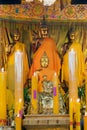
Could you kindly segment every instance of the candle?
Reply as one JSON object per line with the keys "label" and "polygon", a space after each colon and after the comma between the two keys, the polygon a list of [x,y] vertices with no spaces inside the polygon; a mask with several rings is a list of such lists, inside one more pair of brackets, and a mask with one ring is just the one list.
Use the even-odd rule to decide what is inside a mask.
{"label": "candle", "polygon": [[73,102],[74,107],[73,105],[74,109],[74,114],[76,111],[76,101],[78,97],[78,93],[77,80],[77,57],[76,52],[72,49],[71,49],[68,54],[68,58],[69,72],[69,98],[73,100],[74,104]]}
{"label": "candle", "polygon": [[34,71],[34,75],[32,77],[32,95],[31,100],[32,106],[31,113],[36,114],[38,113],[38,105],[37,96],[37,92],[38,80],[37,75]]}
{"label": "candle", "polygon": [[84,117],[84,130],[87,130],[87,113]]}
{"label": "candle", "polygon": [[70,130],[73,130],[73,103],[72,99],[70,99],[69,104],[69,109],[70,121]]}
{"label": "candle", "polygon": [[3,69],[0,73],[0,126],[6,125],[6,73]]}
{"label": "candle", "polygon": [[57,73],[54,73],[53,80],[53,112],[54,114],[58,114],[59,112],[59,101],[58,92],[59,94],[58,87],[58,77]]}
{"label": "candle", "polygon": [[[84,130],[87,130],[87,69],[86,69],[85,82],[85,89],[86,101],[86,112],[84,118]],[[87,64],[86,63],[86,65],[87,65]]]}
{"label": "candle", "polygon": [[85,81],[85,89],[86,101],[86,113],[87,111],[87,71],[86,69]]}
{"label": "candle", "polygon": [[23,111],[23,106],[24,102],[23,97],[23,53],[19,51],[15,52],[15,115],[18,117],[15,118],[16,130],[21,130],[21,122]]}
{"label": "candle", "polygon": [[16,126],[16,130],[22,130],[22,118],[18,116],[15,118]]}
{"label": "candle", "polygon": [[76,108],[76,130],[80,130],[80,101],[81,100],[77,99]]}

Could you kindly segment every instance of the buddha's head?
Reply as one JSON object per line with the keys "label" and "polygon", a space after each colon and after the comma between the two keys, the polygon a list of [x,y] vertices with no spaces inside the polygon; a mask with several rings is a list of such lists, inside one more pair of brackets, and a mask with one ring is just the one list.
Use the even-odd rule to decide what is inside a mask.
{"label": "buddha's head", "polygon": [[47,27],[44,27],[40,28],[41,37],[44,38],[46,38],[48,35],[48,28]]}
{"label": "buddha's head", "polygon": [[71,28],[68,33],[68,40],[71,42],[75,41],[77,37],[77,35],[75,34],[77,34],[75,29]]}
{"label": "buddha's head", "polygon": [[45,16],[43,16],[43,19],[40,24],[40,30],[41,38],[46,38],[48,35],[48,27],[47,23],[45,19]]}
{"label": "buddha's head", "polygon": [[70,34],[70,38],[71,40],[75,40],[75,32],[71,32]]}
{"label": "buddha's head", "polygon": [[20,38],[20,34],[18,29],[16,29],[13,34],[13,38],[14,42],[20,41],[19,40]]}

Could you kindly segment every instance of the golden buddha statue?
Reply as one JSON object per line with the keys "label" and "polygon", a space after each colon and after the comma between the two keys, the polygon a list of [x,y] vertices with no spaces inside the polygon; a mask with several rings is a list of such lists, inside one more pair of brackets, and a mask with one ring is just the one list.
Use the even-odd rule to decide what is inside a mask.
{"label": "golden buddha statue", "polygon": [[16,51],[18,51],[18,50],[23,52],[23,58],[24,56],[23,61],[24,65],[23,72],[23,84],[25,84],[27,79],[28,79],[29,68],[28,64],[28,60],[26,50],[25,44],[24,44],[19,41],[20,39],[20,35],[19,30],[15,30],[13,36],[13,43],[14,41],[13,45],[14,44],[12,48],[11,47],[11,52],[8,58],[7,69],[7,76],[8,74],[7,79],[7,83],[8,87],[13,93],[14,96],[14,83],[15,85],[14,80],[14,56]]}
{"label": "golden buddha statue", "polygon": [[62,50],[62,82],[65,82],[67,85],[68,88],[69,79],[69,75],[68,60],[68,52],[72,49],[76,52],[77,60],[77,66],[78,64],[77,70],[78,84],[77,82],[78,86],[81,86],[83,82],[83,77],[84,79],[83,75],[84,77],[84,62],[82,48],[81,44],[77,42],[77,38],[78,34],[75,30],[71,28],[69,31],[67,37],[68,35],[68,42],[63,45]]}

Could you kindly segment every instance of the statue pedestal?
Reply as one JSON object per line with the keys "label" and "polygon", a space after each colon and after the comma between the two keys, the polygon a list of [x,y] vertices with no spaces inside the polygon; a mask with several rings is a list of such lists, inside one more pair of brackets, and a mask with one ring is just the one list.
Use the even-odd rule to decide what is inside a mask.
{"label": "statue pedestal", "polygon": [[38,130],[38,129],[41,130],[45,130],[43,129],[47,130],[48,128],[52,128],[50,130],[54,128],[57,128],[55,129],[60,128],[62,129],[60,130],[66,130],[64,129],[69,130],[69,115],[57,115],[51,114],[53,115],[25,115],[25,118],[23,120],[23,127],[24,127],[28,130],[33,130],[31,129],[35,130],[33,129]]}

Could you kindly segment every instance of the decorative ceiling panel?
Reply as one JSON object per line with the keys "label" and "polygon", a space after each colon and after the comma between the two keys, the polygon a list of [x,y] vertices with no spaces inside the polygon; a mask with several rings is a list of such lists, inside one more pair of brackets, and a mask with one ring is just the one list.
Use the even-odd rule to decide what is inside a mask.
{"label": "decorative ceiling panel", "polygon": [[82,5],[78,4],[80,5],[70,5],[72,4],[64,5],[61,9],[61,5],[59,1],[56,2],[56,3],[51,6],[43,6],[40,2],[32,3],[34,2],[29,3],[25,3],[20,5],[21,4],[17,5],[0,5],[0,18],[3,19],[21,20],[23,20],[30,21],[35,20],[33,21],[42,19],[43,15],[45,15],[46,19],[54,21],[61,20],[87,20],[87,4]]}

